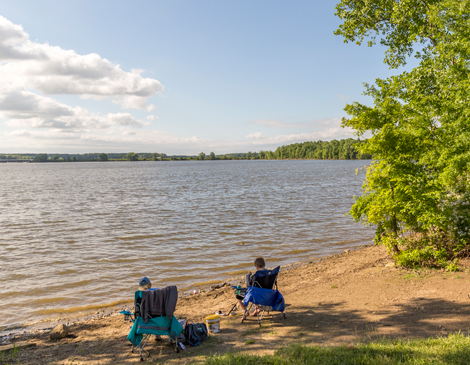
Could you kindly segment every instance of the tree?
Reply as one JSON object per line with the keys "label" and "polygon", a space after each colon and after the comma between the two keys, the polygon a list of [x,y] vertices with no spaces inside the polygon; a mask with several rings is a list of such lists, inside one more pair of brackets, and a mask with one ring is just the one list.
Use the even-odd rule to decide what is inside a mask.
{"label": "tree", "polygon": [[132,161],[138,161],[139,159],[139,158],[138,154],[137,154],[133,152],[129,152],[126,157],[127,160]]}
{"label": "tree", "polygon": [[[468,248],[470,243],[468,229],[470,218],[468,206],[470,202],[470,133],[468,122],[470,114],[469,99],[470,77],[470,30],[467,25],[470,13],[470,2],[457,0],[410,1],[406,0],[371,0],[366,2],[358,0],[342,0],[337,6],[336,14],[344,21],[335,33],[344,37],[345,42],[354,41],[360,45],[366,39],[372,47],[379,36],[381,45],[386,46],[385,61],[392,69],[405,65],[408,58],[414,55],[419,61],[419,67],[385,79],[377,79],[375,85],[366,85],[365,94],[373,98],[373,106],[356,103],[346,105],[345,110],[351,118],[343,120],[343,126],[354,128],[358,137],[370,132],[372,137],[359,147],[359,153],[374,155],[374,160],[368,169],[361,196],[357,198],[351,210],[354,220],[376,225],[376,241],[382,241],[392,250],[399,263],[410,266],[424,263],[452,268],[447,261],[457,257]],[[400,244],[405,252],[398,252]]]}
{"label": "tree", "polygon": [[205,158],[206,156],[204,152],[200,152],[202,153],[199,153],[198,158],[198,160],[205,160]]}
{"label": "tree", "polygon": [[157,153],[153,153],[152,155],[152,159],[153,161],[157,161],[159,160],[159,156],[161,156]]}
{"label": "tree", "polygon": [[35,161],[40,162],[46,162],[48,158],[47,152],[46,154],[38,154],[34,159]]}
{"label": "tree", "polygon": [[99,156],[99,160],[102,161],[108,161],[108,157],[107,154],[103,153],[100,153]]}
{"label": "tree", "polygon": [[251,154],[250,150],[248,153],[247,151],[246,158],[247,160],[251,159],[252,152]]}
{"label": "tree", "polygon": [[209,160],[210,159],[211,160],[215,160],[216,158],[215,153],[214,152],[210,152]]}

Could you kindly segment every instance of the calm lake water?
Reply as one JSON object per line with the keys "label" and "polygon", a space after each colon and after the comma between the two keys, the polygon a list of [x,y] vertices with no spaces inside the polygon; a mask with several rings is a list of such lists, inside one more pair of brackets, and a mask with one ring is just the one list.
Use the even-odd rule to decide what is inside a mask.
{"label": "calm lake water", "polygon": [[345,216],[352,203],[352,195],[359,195],[365,171],[354,172],[370,161],[255,161],[143,162],[17,164],[0,164],[0,307],[4,313],[0,321],[0,331],[69,316],[131,300],[141,277],[148,276],[155,287],[177,285],[180,290],[241,275],[252,269],[253,259],[257,256],[271,257],[267,266],[279,265],[340,252],[347,248],[372,242],[373,231]]}

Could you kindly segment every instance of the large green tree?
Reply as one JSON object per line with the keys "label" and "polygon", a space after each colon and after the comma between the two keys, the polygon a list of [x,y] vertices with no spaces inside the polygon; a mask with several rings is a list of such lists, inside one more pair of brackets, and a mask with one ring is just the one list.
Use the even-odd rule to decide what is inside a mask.
{"label": "large green tree", "polygon": [[[468,248],[470,218],[468,206],[470,202],[470,125],[469,121],[470,73],[470,2],[465,0],[367,0],[342,0],[336,7],[336,14],[343,22],[335,33],[344,37],[346,42],[353,41],[360,44],[366,41],[372,47],[378,40],[386,49],[384,62],[394,69],[404,66],[411,56],[419,59],[419,66],[386,79],[377,79],[374,85],[365,85],[365,94],[372,98],[373,106],[356,103],[348,104],[345,109],[350,117],[343,119],[343,126],[352,127],[358,136],[373,135],[360,148],[360,152],[374,155],[374,160],[368,169],[362,193],[350,210],[354,219],[378,226],[376,240],[385,242],[401,263],[411,265],[427,262],[436,265],[445,265],[446,260],[453,259]],[[405,252],[399,252],[400,244]]]}

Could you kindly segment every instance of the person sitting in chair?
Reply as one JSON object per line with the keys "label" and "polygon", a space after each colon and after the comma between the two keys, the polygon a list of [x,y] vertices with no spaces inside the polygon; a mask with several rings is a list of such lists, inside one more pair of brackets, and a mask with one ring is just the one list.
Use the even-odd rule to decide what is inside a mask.
{"label": "person sitting in chair", "polygon": [[[244,295],[247,289],[246,288],[245,289],[241,289],[239,294],[236,294],[236,299],[237,299],[242,310],[244,312],[247,310],[243,303]],[[265,260],[261,257],[259,257],[254,260],[254,265],[257,271],[261,270],[265,270]],[[254,281],[255,275],[250,272],[246,275],[246,287],[248,288],[250,286],[254,285]],[[251,316],[257,316],[260,310],[258,306],[256,304],[254,305],[255,309]]]}
{"label": "person sitting in chair", "polygon": [[139,281],[139,286],[138,290],[142,291],[149,290],[151,287],[152,286],[150,281],[146,276]]}
{"label": "person sitting in chair", "polygon": [[[141,291],[151,290],[152,285],[150,281],[146,276],[139,281],[139,286],[138,290]],[[160,341],[162,340],[161,336],[157,335],[156,334],[155,339],[156,341]]]}

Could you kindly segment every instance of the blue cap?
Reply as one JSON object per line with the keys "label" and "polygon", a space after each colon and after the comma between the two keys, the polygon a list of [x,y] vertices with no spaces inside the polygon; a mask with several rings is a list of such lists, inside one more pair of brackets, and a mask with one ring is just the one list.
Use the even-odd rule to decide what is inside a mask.
{"label": "blue cap", "polygon": [[145,277],[143,278],[139,281],[139,286],[143,286],[151,282],[150,281],[147,277]]}

